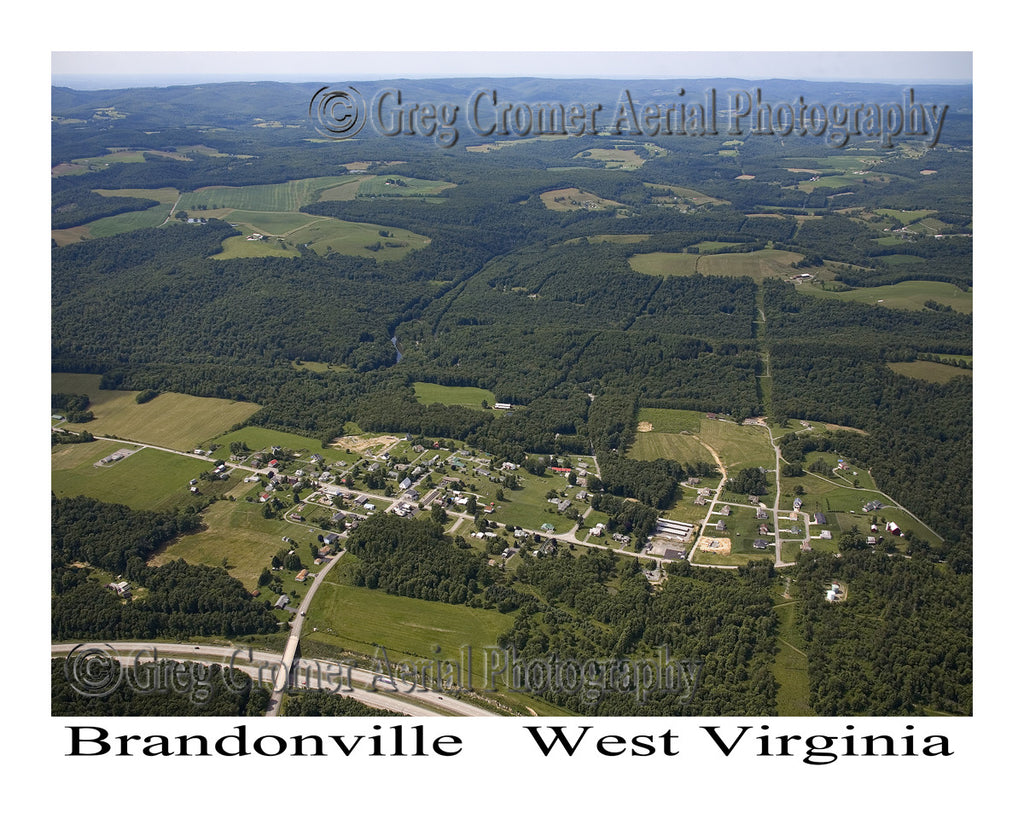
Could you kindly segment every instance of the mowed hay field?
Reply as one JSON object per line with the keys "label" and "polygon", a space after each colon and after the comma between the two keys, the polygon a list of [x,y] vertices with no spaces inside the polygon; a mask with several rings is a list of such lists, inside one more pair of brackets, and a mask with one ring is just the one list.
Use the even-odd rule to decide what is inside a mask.
{"label": "mowed hay field", "polygon": [[208,440],[250,417],[261,408],[257,404],[212,398],[202,398],[174,393],[162,393],[147,403],[137,404],[135,400],[136,392],[99,389],[100,376],[92,374],[66,374],[54,373],[51,378],[52,393],[88,394],[91,402],[89,409],[94,413],[96,419],[84,424],[60,424],[65,428],[76,431],[87,429],[95,435],[108,435],[188,452],[202,441]]}

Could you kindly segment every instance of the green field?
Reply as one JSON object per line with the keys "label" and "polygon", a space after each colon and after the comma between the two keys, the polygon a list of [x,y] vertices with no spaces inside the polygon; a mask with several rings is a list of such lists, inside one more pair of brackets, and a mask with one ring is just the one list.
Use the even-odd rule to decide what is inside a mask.
{"label": "green field", "polygon": [[[180,538],[151,559],[150,564],[159,565],[178,559],[183,559],[190,563],[220,566],[227,560],[227,571],[251,590],[256,588],[259,575],[264,568],[269,568],[271,559],[285,544],[281,537],[291,537],[298,544],[295,548],[306,567],[313,566],[308,544],[316,540],[315,534],[310,534],[307,527],[276,518],[267,519],[263,517],[263,504],[240,501],[217,501],[203,512],[204,530]],[[282,577],[295,574],[283,572]]]}
{"label": "green field", "polygon": [[155,200],[161,204],[172,205],[177,201],[180,194],[176,188],[165,187],[157,189],[148,189],[140,188],[103,190],[94,188],[93,192],[106,197],[131,197]]}
{"label": "green field", "polygon": [[[88,496],[109,503],[121,503],[137,509],[165,510],[186,505],[191,499],[188,482],[212,466],[209,462],[148,448],[144,448],[118,462],[105,466],[94,466],[98,460],[126,446],[108,441],[95,441],[90,443],[56,446],[51,451],[51,490],[58,497]],[[231,481],[214,484],[203,482],[202,491],[220,493]]]}
{"label": "green field", "polygon": [[489,610],[390,595],[381,591],[350,585],[345,579],[356,559],[346,555],[321,586],[307,615],[303,636],[309,635],[317,627],[317,640],[334,644],[343,649],[372,656],[376,653],[375,643],[387,647],[390,660],[423,659],[436,656],[435,647],[440,647],[440,657],[457,659],[465,646],[473,646],[475,650],[496,645],[498,636],[511,628],[515,617]]}
{"label": "green field", "polygon": [[727,200],[720,199],[690,188],[679,186],[654,183],[644,183],[646,187],[658,190],[670,190],[673,196],[655,196],[654,201],[660,203],[669,203],[676,199],[681,200],[685,203],[696,205],[710,204],[714,205],[729,204]]}
{"label": "green field", "polygon": [[454,187],[454,183],[432,180],[428,180],[388,174],[375,176],[365,176],[359,185],[357,195],[359,197],[387,196],[416,197],[425,197],[432,201],[439,201],[437,194]]}
{"label": "green field", "polygon": [[804,257],[800,254],[788,251],[766,249],[747,253],[735,253],[717,254],[701,256],[696,271],[705,275],[748,277],[758,281],[768,278],[790,277],[794,274],[793,263],[801,261]]}
{"label": "green field", "polygon": [[954,378],[963,376],[972,377],[972,370],[937,362],[923,361],[914,361],[912,362],[901,362],[889,363],[888,367],[898,374],[939,384],[945,384]]}
{"label": "green field", "polygon": [[[332,253],[365,256],[383,260],[392,260],[401,258],[411,251],[425,247],[431,242],[428,238],[404,229],[373,224],[351,222],[335,219],[321,218],[308,221],[305,225],[287,235],[288,243],[295,246],[307,244],[316,252],[322,255]],[[381,236],[382,231],[389,235]]]}
{"label": "green field", "polygon": [[[238,187],[222,186],[209,187],[183,194],[177,208],[192,217],[220,218],[236,225],[245,234],[258,233],[270,237],[270,241],[248,241],[245,236],[226,239],[217,258],[231,258],[265,256],[297,256],[299,247],[307,245],[321,255],[336,253],[394,260],[429,244],[428,238],[400,228],[313,216],[299,212],[301,207],[319,201],[323,197],[328,200],[353,199],[366,183],[374,191],[375,177],[328,176],[293,180],[284,183]],[[385,186],[386,179],[406,179],[402,177],[380,177],[382,190],[405,192],[398,195],[424,195],[428,192],[438,192],[452,185],[430,180],[408,180],[405,187]]]}
{"label": "green field", "polygon": [[92,238],[101,238],[144,228],[156,227],[164,223],[170,214],[168,206],[163,203],[141,211],[133,211],[99,219],[88,224],[88,235]]}
{"label": "green field", "polygon": [[202,398],[175,393],[163,393],[145,404],[135,403],[136,392],[99,389],[100,375],[54,373],[51,378],[52,393],[89,394],[95,419],[85,424],[61,424],[69,430],[87,429],[95,435],[118,437],[184,451],[192,450],[200,443],[247,419],[259,409],[259,405],[214,398]]}
{"label": "green field", "polygon": [[650,431],[660,433],[699,432],[701,425],[701,419],[704,414],[695,411],[653,408],[640,408],[638,415],[638,422],[642,425],[650,424]]}
{"label": "green field", "polygon": [[448,406],[461,406],[479,409],[482,407],[482,402],[486,402],[489,406],[493,406],[495,399],[494,393],[489,390],[472,387],[453,387],[440,385],[427,382],[414,382],[414,388],[417,401],[423,404],[439,403]]}
{"label": "green field", "polygon": [[635,443],[630,448],[626,456],[638,460],[656,460],[662,458],[678,461],[680,464],[712,461],[712,456],[698,440],[691,435],[676,433],[641,432],[636,435]]}
{"label": "green field", "polygon": [[681,276],[692,275],[697,272],[697,263],[700,257],[696,254],[669,252],[653,252],[631,256],[629,260],[630,267],[635,271],[644,275],[657,276]]}
{"label": "green field", "polygon": [[798,601],[789,601],[773,607],[780,626],[777,637],[778,651],[774,661],[772,672],[779,685],[777,696],[777,708],[779,714],[787,716],[812,716],[814,713],[809,704],[809,680],[808,659],[804,649],[804,641],[798,625],[797,614]]}
{"label": "green field", "polygon": [[909,225],[930,215],[937,211],[924,209],[911,211],[883,208],[875,208],[873,212],[880,215],[899,221],[903,225]]}
{"label": "green field", "polygon": [[[973,293],[964,291],[950,283],[914,280],[876,287],[860,288],[838,292],[829,291],[818,287],[804,287],[801,292],[825,298],[869,304],[880,304],[887,307],[909,310],[925,310],[924,303],[929,300],[949,306],[960,313],[971,313],[973,309]],[[887,255],[884,259],[888,262],[895,258]],[[918,257],[904,257],[919,262]]]}
{"label": "green field", "polygon": [[179,206],[181,210],[192,211],[204,205],[207,210],[227,209],[249,211],[298,211],[302,206],[316,202],[321,192],[328,190],[350,180],[348,176],[328,176],[302,179],[275,184],[253,185],[237,187],[223,186],[207,187],[183,194]]}
{"label": "green field", "polygon": [[657,252],[633,255],[629,260],[630,266],[638,273],[655,276],[674,276],[699,274],[723,276],[747,276],[759,281],[769,277],[774,278],[793,276],[792,264],[802,259],[802,254],[778,250],[761,250],[747,253],[723,253],[703,255],[673,252]]}
{"label": "green field", "polygon": [[277,240],[251,241],[244,236],[230,236],[222,242],[222,251],[210,258],[221,259],[263,257],[296,257],[302,254],[297,250],[280,246]]}

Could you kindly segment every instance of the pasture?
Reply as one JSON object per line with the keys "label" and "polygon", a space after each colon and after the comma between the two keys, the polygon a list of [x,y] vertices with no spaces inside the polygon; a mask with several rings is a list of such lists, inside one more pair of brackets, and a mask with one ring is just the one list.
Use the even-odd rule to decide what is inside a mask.
{"label": "pasture", "polygon": [[644,183],[646,187],[657,193],[667,190],[671,192],[671,195],[654,195],[653,201],[660,204],[675,204],[680,202],[697,206],[707,204],[714,205],[729,204],[728,201],[708,195],[697,190],[675,185],[667,185],[655,183]]}
{"label": "pasture", "polygon": [[89,395],[95,419],[85,424],[63,424],[67,429],[76,431],[87,429],[94,434],[123,438],[185,451],[192,450],[199,443],[247,419],[259,409],[259,405],[214,398],[202,398],[174,393],[163,393],[145,404],[135,403],[136,392],[99,389],[100,375],[54,373],[51,378],[51,391]]}

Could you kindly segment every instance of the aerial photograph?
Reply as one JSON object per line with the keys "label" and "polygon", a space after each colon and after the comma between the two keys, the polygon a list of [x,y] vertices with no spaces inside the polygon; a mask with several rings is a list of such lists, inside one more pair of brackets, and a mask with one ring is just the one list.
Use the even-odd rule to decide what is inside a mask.
{"label": "aerial photograph", "polygon": [[[99,749],[124,717],[286,717],[365,717],[365,745],[401,742],[399,735],[369,736],[374,719],[502,716],[564,726],[599,717],[747,718],[751,735],[710,733],[711,748],[783,748],[752,736],[767,717],[838,718],[844,756],[947,754],[920,721],[973,715],[973,91],[970,52],[806,55],[803,75],[763,56],[633,54],[488,72],[489,62],[367,53],[362,71],[241,66],[151,54],[100,55],[54,52],[50,93],[50,440],[50,714],[107,721],[74,737],[75,747]],[[857,717],[899,717],[897,737],[866,737]],[[408,727],[404,747],[446,756],[445,740]],[[526,738],[553,753],[578,736],[537,730]]]}

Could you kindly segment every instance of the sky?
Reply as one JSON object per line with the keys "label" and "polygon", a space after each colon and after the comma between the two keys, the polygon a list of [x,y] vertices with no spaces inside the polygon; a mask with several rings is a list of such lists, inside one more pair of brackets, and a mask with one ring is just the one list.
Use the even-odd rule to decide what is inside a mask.
{"label": "sky", "polygon": [[972,54],[968,51],[801,52],[797,51],[565,51],[353,51],[349,52],[281,51],[56,51],[51,54],[52,83],[77,88],[122,87],[239,79],[322,80],[415,77],[486,76],[597,77],[663,77],[837,80],[854,81],[963,83],[972,81]]}

